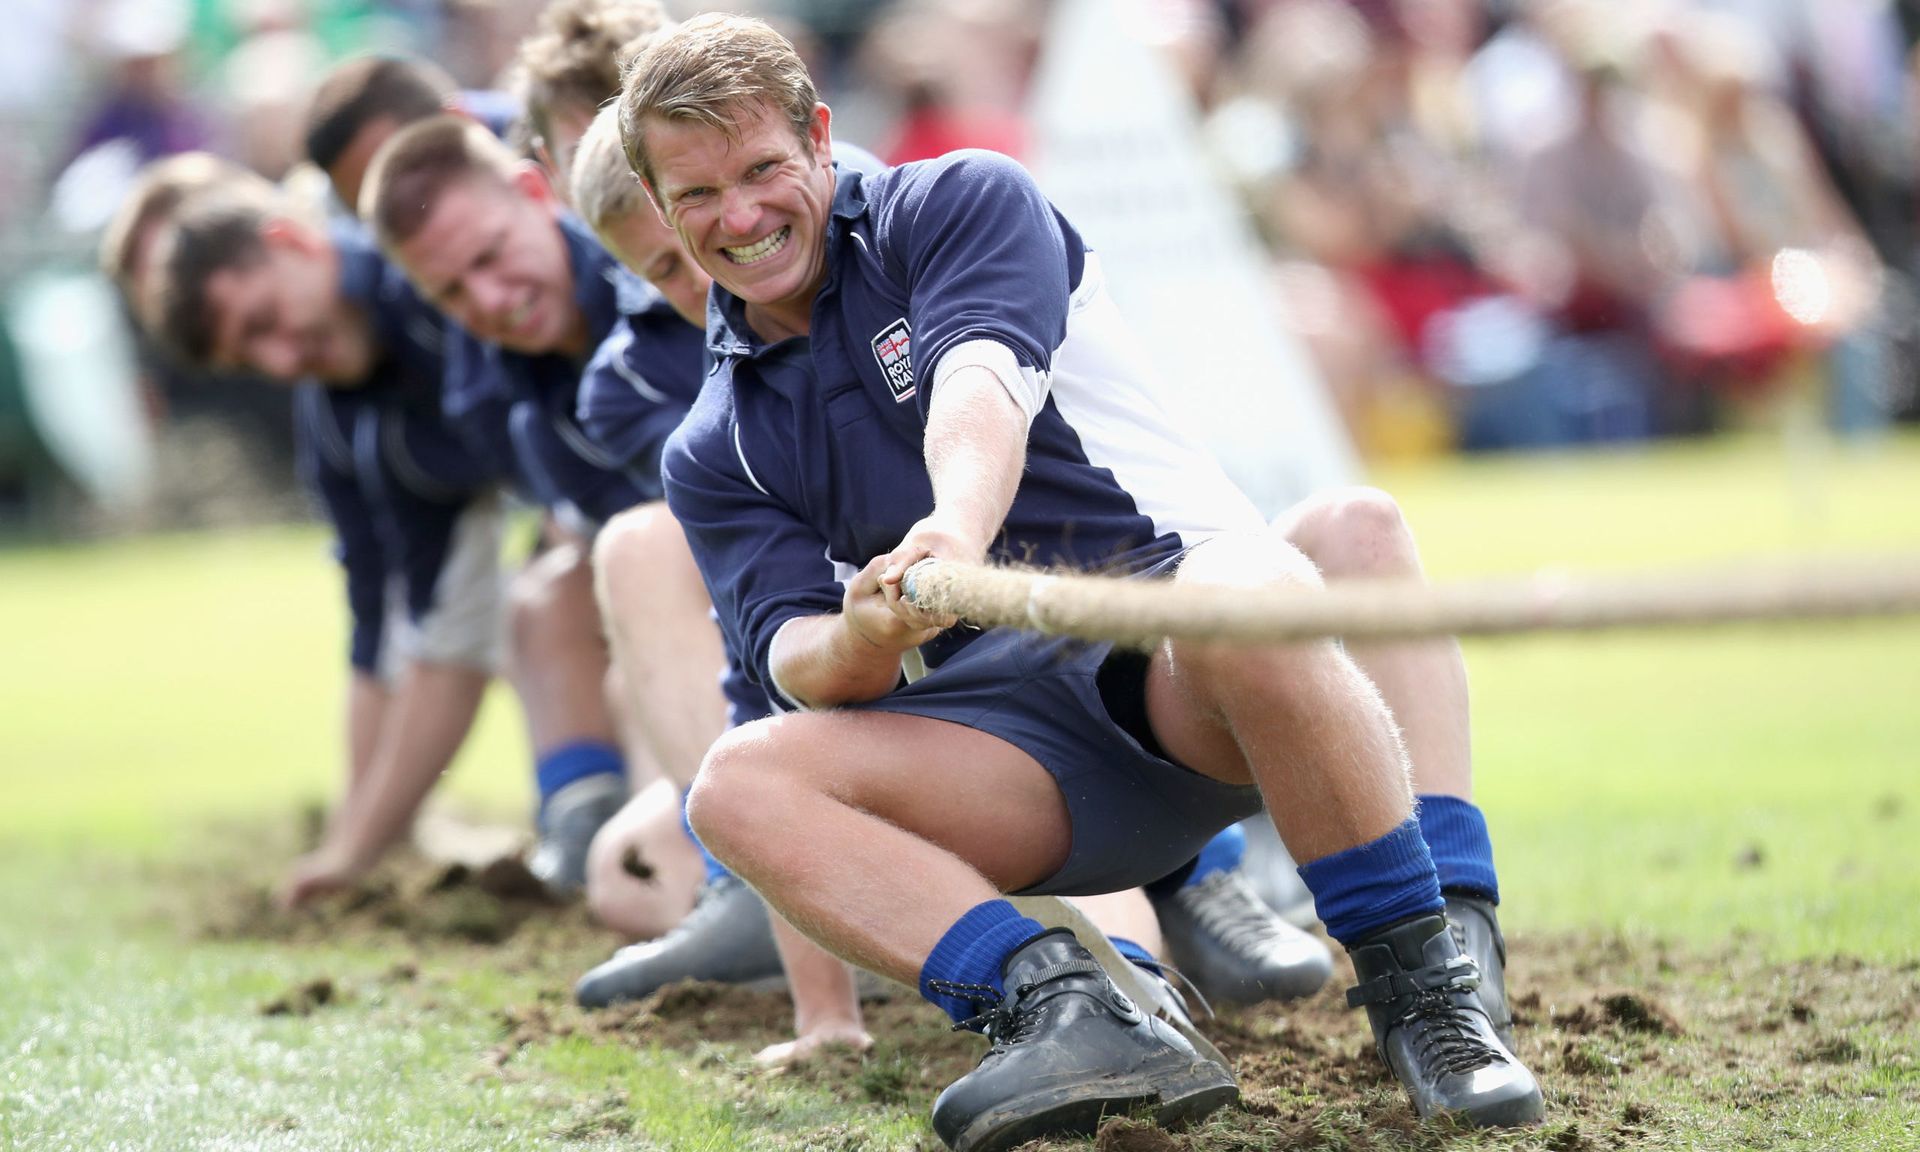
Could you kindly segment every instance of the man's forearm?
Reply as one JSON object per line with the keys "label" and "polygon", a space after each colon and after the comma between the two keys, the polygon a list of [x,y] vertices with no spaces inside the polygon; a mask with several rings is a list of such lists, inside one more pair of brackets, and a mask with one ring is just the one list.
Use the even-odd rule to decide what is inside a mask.
{"label": "man's forearm", "polygon": [[946,527],[978,543],[983,550],[1000,531],[1018,488],[1025,462],[1028,427],[1027,418],[994,373],[983,367],[967,367],[943,380],[931,399],[923,446],[935,500],[934,516]]}
{"label": "man's forearm", "polygon": [[900,677],[900,650],[879,646],[855,634],[848,626],[842,613],[795,618],[781,627],[772,647],[771,672],[780,693],[806,708],[823,708],[878,699],[894,689]]}
{"label": "man's forearm", "polygon": [[378,751],[381,734],[390,698],[389,690],[385,683],[372,673],[354,669],[349,685],[346,706],[346,740],[349,759],[345,795],[350,798],[360,789],[368,775]]}
{"label": "man's forearm", "polygon": [[483,670],[455,664],[415,662],[407,670],[387,706],[376,754],[349,801],[337,814],[328,839],[358,866],[371,865],[407,832],[423,800],[454,757],[471,728],[489,678]]}

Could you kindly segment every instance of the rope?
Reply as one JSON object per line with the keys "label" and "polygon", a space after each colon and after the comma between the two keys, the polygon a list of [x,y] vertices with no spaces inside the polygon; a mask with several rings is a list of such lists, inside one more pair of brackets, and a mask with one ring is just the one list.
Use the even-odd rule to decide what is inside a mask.
{"label": "rope", "polygon": [[934,614],[953,615],[983,627],[1009,626],[1149,648],[1165,637],[1275,644],[1335,636],[1359,640],[1659,627],[1920,614],[1920,556],[1866,562],[1658,574],[1608,580],[1557,575],[1431,585],[1416,581],[1340,581],[1320,590],[1280,587],[1248,588],[1043,572],[923,560],[907,573],[904,593],[917,606]]}

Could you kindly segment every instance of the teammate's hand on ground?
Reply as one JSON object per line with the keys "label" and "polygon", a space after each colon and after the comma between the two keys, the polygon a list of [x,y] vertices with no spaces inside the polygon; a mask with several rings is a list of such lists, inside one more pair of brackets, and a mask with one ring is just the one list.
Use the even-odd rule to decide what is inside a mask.
{"label": "teammate's hand on ground", "polygon": [[768,1046],[755,1054],[753,1062],[764,1068],[780,1068],[803,1063],[827,1051],[842,1050],[865,1053],[874,1043],[870,1034],[857,1025],[835,1025],[816,1030],[790,1041]]}
{"label": "teammate's hand on ground", "polygon": [[[842,620],[854,634],[873,646],[896,653],[904,652],[930,640],[951,623],[936,617],[925,617],[915,620],[893,605],[881,582],[881,575],[893,557],[881,556],[871,561],[847,583],[843,595]],[[897,600],[897,587],[892,595]],[[910,612],[912,605],[903,605]]]}
{"label": "teammate's hand on ground", "polygon": [[281,883],[277,896],[278,904],[286,911],[296,910],[320,898],[350,888],[366,871],[342,853],[324,846],[296,860]]}

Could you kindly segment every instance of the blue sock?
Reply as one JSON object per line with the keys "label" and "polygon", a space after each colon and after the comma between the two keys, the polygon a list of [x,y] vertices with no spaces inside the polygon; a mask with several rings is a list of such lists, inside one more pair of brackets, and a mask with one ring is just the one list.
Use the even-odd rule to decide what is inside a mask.
{"label": "blue sock", "polygon": [[[954,923],[936,944],[920,972],[920,995],[949,1014],[956,1024],[973,1016],[1004,993],[1002,969],[1008,956],[1047,929],[1037,922],[1022,915],[1006,900],[994,900],[975,906]],[[968,985],[979,989],[977,997],[934,990],[931,986],[936,981],[952,985]]]}
{"label": "blue sock", "polygon": [[1246,841],[1244,830],[1236,823],[1222,830],[1203,847],[1184,886],[1190,886],[1216,872],[1231,871],[1240,867],[1245,855]]}
{"label": "blue sock", "polygon": [[1298,872],[1315,898],[1316,909],[1330,936],[1346,946],[1379,928],[1419,915],[1445,908],[1433,862],[1417,821],[1411,817],[1383,837],[1298,867]]}
{"label": "blue sock", "polygon": [[1162,969],[1158,960],[1142,946],[1131,939],[1110,935],[1109,941],[1117,952],[1124,958],[1133,964],[1157,976],[1161,974]]}
{"label": "blue sock", "polygon": [[1419,797],[1417,815],[1422,834],[1428,845],[1444,892],[1456,892],[1474,896],[1499,904],[1499,894],[1491,843],[1484,815],[1473,803],[1456,797],[1436,794]]}
{"label": "blue sock", "polygon": [[536,782],[542,806],[554,795],[568,785],[590,776],[605,774],[625,777],[624,760],[619,750],[612,745],[595,741],[579,741],[554,748],[539,756],[536,763]]}
{"label": "blue sock", "polygon": [[711,885],[723,878],[729,877],[733,874],[707,850],[692,828],[687,813],[687,804],[688,792],[682,792],[680,799],[681,824],[684,832],[699,852],[705,865],[705,885]]}

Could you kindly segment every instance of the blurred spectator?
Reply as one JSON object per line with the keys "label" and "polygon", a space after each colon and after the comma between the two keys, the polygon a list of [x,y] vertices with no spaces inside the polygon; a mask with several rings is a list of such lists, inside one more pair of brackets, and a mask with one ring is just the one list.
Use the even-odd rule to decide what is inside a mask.
{"label": "blurred spectator", "polygon": [[217,78],[218,101],[231,118],[232,153],[247,167],[271,179],[281,179],[300,158],[304,111],[309,93],[327,63],[324,46],[309,25],[301,0],[243,0],[234,7],[244,34],[222,63]]}
{"label": "blurred spectator", "polygon": [[76,157],[98,147],[118,142],[130,145],[139,162],[208,146],[214,137],[209,122],[189,97],[181,71],[180,51],[184,48],[190,14],[185,0],[109,0],[91,21],[93,43],[110,78],[108,90],[79,126],[70,155]]}
{"label": "blurred spectator", "polygon": [[1667,313],[1666,335],[1687,368],[1726,390],[1750,391],[1774,381],[1800,351],[1825,360],[1836,422],[1853,430],[1884,423],[1888,406],[1883,343],[1875,329],[1879,303],[1880,267],[1856,219],[1837,195],[1799,121],[1773,91],[1780,81],[1779,60],[1748,25],[1725,15],[1695,15],[1665,28],[1653,45],[1692,147],[1682,152],[1691,180],[1700,243],[1690,254],[1693,276],[1682,284]]}
{"label": "blurred spectator", "polygon": [[445,19],[439,44],[428,47],[427,55],[450,72],[463,88],[487,89],[501,86],[523,39],[532,32],[545,0],[445,0]]}
{"label": "blurred spectator", "polygon": [[1665,389],[1654,346],[1653,313],[1674,275],[1663,217],[1662,177],[1640,146],[1636,131],[1634,95],[1611,62],[1589,63],[1579,78],[1574,118],[1552,139],[1521,157],[1517,197],[1526,223],[1535,230],[1530,286],[1551,312],[1556,328],[1547,356],[1556,409],[1570,440],[1603,440],[1644,437],[1654,429],[1654,412]]}
{"label": "blurred spectator", "polygon": [[[881,89],[897,116],[876,150],[889,165],[935,157],[960,148],[985,148],[1020,157],[1028,147],[1022,105],[1036,50],[1038,26],[1029,20],[1033,7],[1013,0],[964,0],[958,3],[906,0],[874,27],[860,51],[862,74]],[[967,60],[967,68],[954,68],[954,60]]]}
{"label": "blurred spectator", "polygon": [[[64,39],[68,26],[69,9],[64,0],[13,0],[8,4],[8,34],[0,39],[0,128],[8,142],[8,163],[0,168],[0,243],[4,243],[18,220],[30,211],[29,202],[38,191],[38,181],[46,160],[49,109],[58,105],[56,97],[73,70]],[[0,246],[0,264],[7,260],[6,250]]]}

